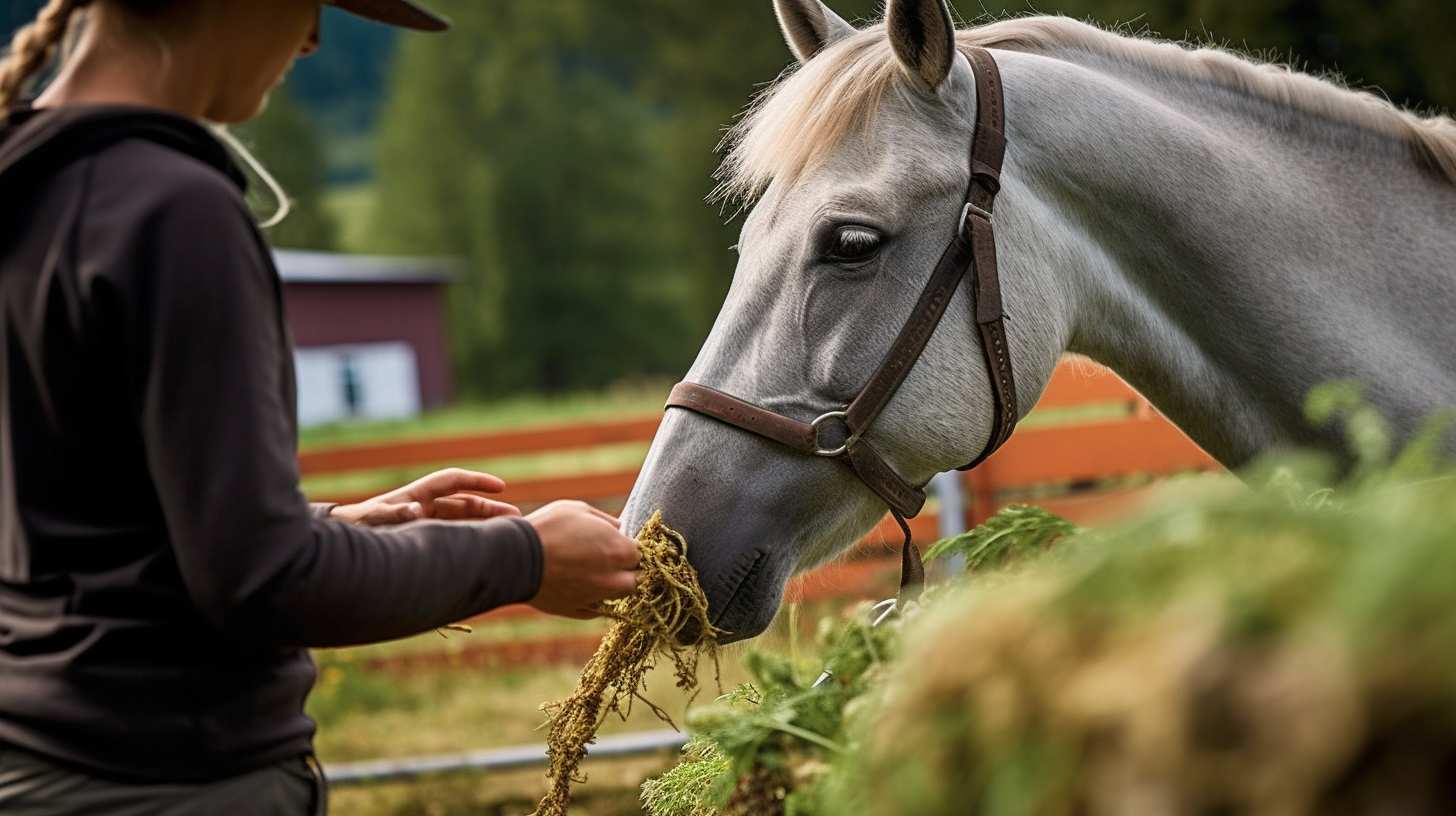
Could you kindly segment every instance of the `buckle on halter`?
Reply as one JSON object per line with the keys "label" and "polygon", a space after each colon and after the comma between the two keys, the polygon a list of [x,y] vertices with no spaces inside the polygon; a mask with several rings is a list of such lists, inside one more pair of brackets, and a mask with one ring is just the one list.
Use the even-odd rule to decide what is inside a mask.
{"label": "buckle on halter", "polygon": [[990,223],[993,221],[993,213],[970,202],[966,202],[961,215],[958,227],[962,230],[965,228],[971,215],[975,215]]}
{"label": "buckle on halter", "polygon": [[842,443],[836,448],[828,449],[819,441],[821,426],[826,422],[833,419],[845,420],[848,412],[842,411],[832,411],[819,416],[810,423],[814,435],[815,455],[825,457],[838,457],[844,455],[850,447],[859,440],[859,435],[851,431],[846,424],[845,428],[848,434]]}

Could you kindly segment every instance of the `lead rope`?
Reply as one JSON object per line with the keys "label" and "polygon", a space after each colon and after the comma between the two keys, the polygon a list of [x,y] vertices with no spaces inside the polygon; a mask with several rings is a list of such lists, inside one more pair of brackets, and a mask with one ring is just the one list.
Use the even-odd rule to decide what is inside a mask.
{"label": "lead rope", "polygon": [[[904,543],[902,549],[902,572],[900,586],[897,597],[881,601],[872,607],[871,613],[874,617],[871,627],[876,627],[892,615],[903,611],[908,603],[918,600],[924,589],[925,575],[923,563],[919,549],[912,540],[912,534],[907,522],[899,511],[892,509],[891,513],[900,527],[904,535]],[[826,667],[810,688],[818,688],[833,679],[834,673]]]}
{"label": "lead rope", "polygon": [[901,604],[917,600],[923,591],[925,582],[925,571],[920,551],[914,542],[910,528],[906,520],[898,510],[891,509],[891,513],[904,535],[902,550],[902,571],[898,597]]}

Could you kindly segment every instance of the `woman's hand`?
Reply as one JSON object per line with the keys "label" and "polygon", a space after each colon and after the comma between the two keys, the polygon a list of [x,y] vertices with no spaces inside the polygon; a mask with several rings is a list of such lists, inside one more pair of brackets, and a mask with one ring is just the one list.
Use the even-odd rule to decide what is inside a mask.
{"label": "woman's hand", "polygon": [[492,475],[455,468],[451,468],[430,474],[394,491],[354,504],[335,506],[329,517],[353,523],[373,526],[397,524],[425,518],[454,520],[467,519],[486,519],[499,516],[520,516],[520,510],[515,506],[483,497],[475,493],[500,493],[506,485],[502,480]]}
{"label": "woman's hand", "polygon": [[550,503],[525,517],[536,529],[543,549],[543,568],[540,589],[528,604],[547,613],[582,619],[599,616],[595,606],[602,600],[626,597],[636,590],[642,551],[636,541],[620,533],[618,519],[581,501],[558,501]]}

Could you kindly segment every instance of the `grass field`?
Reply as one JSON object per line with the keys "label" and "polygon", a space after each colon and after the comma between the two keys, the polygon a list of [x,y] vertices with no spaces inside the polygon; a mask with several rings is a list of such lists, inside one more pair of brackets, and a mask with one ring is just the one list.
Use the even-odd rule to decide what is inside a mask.
{"label": "grass field", "polygon": [[[547,638],[605,633],[607,621],[535,620],[497,622],[472,633],[426,634],[400,641],[355,648],[316,651],[321,676],[307,708],[320,725],[316,748],[325,767],[334,763],[423,756],[544,742],[540,704],[566,697],[577,683],[579,664],[532,669],[506,667],[493,671],[464,669],[400,672],[379,666],[404,655],[459,653],[486,639],[517,639],[539,642]],[[529,813],[547,787],[543,768],[489,774],[466,772],[404,782],[336,787],[332,792],[332,813],[362,816],[485,814],[512,816]],[[587,762],[583,766],[589,778],[579,789],[580,813],[601,816],[640,813],[636,790],[644,778],[662,773],[676,762],[675,754]],[[824,616],[840,614],[840,602],[819,602],[784,615],[754,646],[798,654],[803,672],[810,677],[818,671],[813,634],[807,627]],[[739,661],[744,645],[726,648],[717,680],[712,665],[702,667],[697,702],[707,702],[746,679]],[[691,697],[674,687],[670,669],[649,674],[649,698],[681,723]],[[637,706],[627,721],[607,720],[600,733],[610,734],[666,728],[645,706]]]}

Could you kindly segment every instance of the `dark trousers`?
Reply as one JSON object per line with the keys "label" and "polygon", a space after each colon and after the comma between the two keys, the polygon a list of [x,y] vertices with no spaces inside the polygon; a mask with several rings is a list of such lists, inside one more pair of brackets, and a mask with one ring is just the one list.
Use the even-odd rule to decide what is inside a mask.
{"label": "dark trousers", "polygon": [[205,784],[134,784],[108,780],[56,764],[28,752],[0,745],[0,814],[7,816],[212,816],[217,813],[232,816],[321,816],[326,813],[326,789],[316,761],[311,757],[296,757],[235,777]]}

